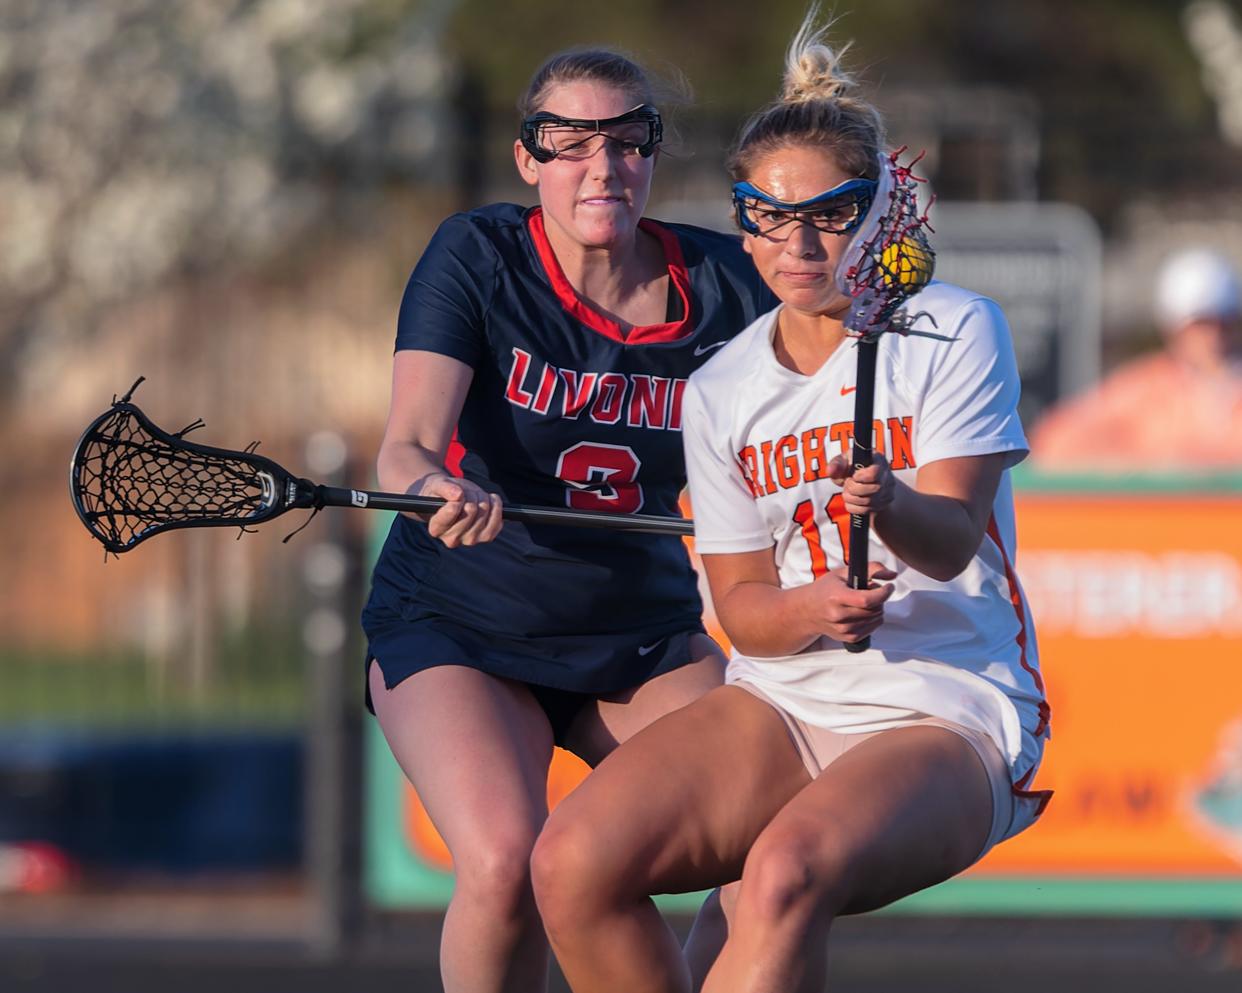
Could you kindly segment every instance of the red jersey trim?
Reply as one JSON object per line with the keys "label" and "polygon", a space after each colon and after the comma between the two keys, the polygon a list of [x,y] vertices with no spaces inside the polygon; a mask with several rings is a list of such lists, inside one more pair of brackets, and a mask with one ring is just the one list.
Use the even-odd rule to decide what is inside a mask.
{"label": "red jersey trim", "polygon": [[445,461],[445,467],[453,477],[463,477],[461,465],[463,459],[468,452],[459,439],[456,427],[455,428],[446,452]]}
{"label": "red jersey trim", "polygon": [[1002,556],[1009,593],[1009,598],[1018,619],[1019,631],[1016,638],[1020,651],[1020,664],[1031,676],[1042,697],[1039,707],[1041,718],[1040,724],[1035,731],[1036,737],[1042,733],[1050,721],[1051,712],[1046,700],[1046,691],[1040,672],[1030,665],[1027,659],[1027,631],[1024,607],[1017,580],[1007,553],[1001,540],[994,516],[989,518],[986,532]]}
{"label": "red jersey trim", "polygon": [[1014,796],[1025,799],[1035,800],[1037,805],[1035,814],[1036,818],[1042,814],[1054,794],[1054,790],[1029,790],[1025,788],[1032,779],[1032,770],[1011,786],[1011,791]]}
{"label": "red jersey trim", "polygon": [[[1037,738],[1049,727],[1051,716],[1051,709],[1046,699],[1046,690],[1040,673],[1030,665],[1027,659],[1027,630],[1025,612],[1017,579],[1000,536],[995,517],[990,516],[986,532],[1001,554],[1009,591],[1009,598],[1019,622],[1019,631],[1016,638],[1020,651],[1020,664],[1031,676],[1042,698],[1038,705],[1040,720],[1034,732]],[[1026,790],[1031,781],[1033,769],[1010,787],[1016,797],[1037,800],[1036,816],[1041,815],[1053,795],[1051,790]]]}
{"label": "red jersey trim", "polygon": [[630,345],[674,342],[688,336],[692,332],[689,275],[679,241],[674,233],[656,222],[645,218],[639,220],[639,228],[660,240],[666,258],[670,280],[681,298],[683,317],[676,322],[634,327],[625,335],[619,323],[597,312],[580,299],[565,275],[547,238],[541,207],[536,207],[527,215],[527,226],[534,246],[551,285],[563,308],[584,325],[612,340]]}

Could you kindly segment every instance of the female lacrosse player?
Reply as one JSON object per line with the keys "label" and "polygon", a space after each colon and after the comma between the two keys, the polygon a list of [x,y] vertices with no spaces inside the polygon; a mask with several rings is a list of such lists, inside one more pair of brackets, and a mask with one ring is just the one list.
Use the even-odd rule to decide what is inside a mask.
{"label": "female lacrosse player", "polygon": [[[696,579],[682,542],[666,537],[500,523],[502,502],[676,516],[685,471],[681,440],[683,392],[690,373],[774,301],[732,236],[642,218],[664,129],[648,77],[633,61],[608,51],[580,51],[553,57],[538,71],[520,105],[523,121],[514,148],[519,175],[538,191],[538,208],[496,204],[451,217],[440,226],[409,281],[400,312],[390,414],[377,462],[381,486],[447,500],[427,524],[398,516],[376,568],[363,622],[369,639],[369,697],[387,740],[452,853],[457,884],[444,926],[441,963],[448,991],[538,990],[546,982],[547,950],[529,881],[529,855],[546,815],[546,779],[554,743],[566,746],[593,766],[622,739],[723,682],[723,658],[702,629]],[[465,450],[457,477],[445,468],[454,429]]]}
{"label": "female lacrosse player", "polygon": [[[685,399],[687,456],[697,535],[718,616],[736,648],[723,686],[631,738],[553,813],[536,848],[532,871],[538,902],[561,966],[575,991],[687,991],[691,980],[648,894],[695,890],[740,878],[725,946],[707,976],[703,991],[818,991],[824,986],[826,932],[837,915],[872,909],[950,877],[1032,822],[1046,797],[1028,791],[1049,726],[1029,617],[1013,568],[1014,526],[1007,470],[1027,452],[1016,411],[1019,383],[1006,325],[995,304],[959,287],[934,282],[908,302],[908,313],[924,312],[908,334],[881,337],[874,412],[879,448],[873,466],[853,472],[847,457],[856,387],[854,350],[842,324],[851,302],[833,278],[846,247],[891,206],[875,192],[882,169],[890,169],[878,113],[857,97],[811,13],[790,48],[783,98],[749,122],[730,161],[744,246],[782,305],[750,326],[693,376]],[[872,515],[871,588],[855,590],[845,585],[843,523],[851,513]],[[842,646],[870,635],[871,649],[851,655]]]}

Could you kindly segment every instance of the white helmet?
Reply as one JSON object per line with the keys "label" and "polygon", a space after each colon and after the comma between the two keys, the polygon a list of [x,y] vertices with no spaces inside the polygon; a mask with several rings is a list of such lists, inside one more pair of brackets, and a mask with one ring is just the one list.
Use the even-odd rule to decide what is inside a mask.
{"label": "white helmet", "polygon": [[1191,320],[1206,318],[1226,319],[1242,315],[1242,289],[1237,270],[1226,257],[1211,249],[1193,248],[1179,252],[1165,262],[1157,280],[1155,300],[1155,313],[1161,325],[1168,329],[1173,329]]}

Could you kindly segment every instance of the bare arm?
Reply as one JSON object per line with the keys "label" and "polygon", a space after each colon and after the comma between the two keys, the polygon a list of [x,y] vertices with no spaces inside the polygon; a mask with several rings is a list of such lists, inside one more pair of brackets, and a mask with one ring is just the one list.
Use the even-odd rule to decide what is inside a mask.
{"label": "bare arm", "polygon": [[432,352],[401,350],[394,354],[391,402],[377,461],[377,473],[380,486],[386,490],[404,492],[429,473],[444,473],[444,461],[473,373],[469,366],[455,359]]}
{"label": "bare arm", "polygon": [[467,481],[453,478],[445,469],[445,457],[474,373],[470,367],[454,358],[426,351],[402,350],[395,353],[390,409],[377,460],[377,477],[384,490],[441,497],[447,501],[445,507],[435,513],[428,522],[429,532],[450,547],[489,541],[501,530],[501,499]]}
{"label": "bare arm", "polygon": [[[772,548],[753,552],[702,555],[702,560],[710,586],[713,605],[726,633],[741,653],[762,657],[789,655],[801,651],[822,635],[851,643],[872,633],[882,623],[884,602],[892,595],[892,586],[874,584],[867,590],[849,589],[842,569],[795,588],[781,588]],[[893,579],[895,574],[874,563],[871,570],[872,579]]]}
{"label": "bare arm", "polygon": [[1006,452],[940,460],[919,468],[915,488],[896,480],[883,456],[876,454],[874,464],[852,473],[847,459],[837,457],[832,475],[842,483],[846,509],[851,513],[872,513],[875,532],[898,558],[920,572],[940,581],[949,581],[964,570],[978,550],[988,524],[999,483],[1008,457]]}

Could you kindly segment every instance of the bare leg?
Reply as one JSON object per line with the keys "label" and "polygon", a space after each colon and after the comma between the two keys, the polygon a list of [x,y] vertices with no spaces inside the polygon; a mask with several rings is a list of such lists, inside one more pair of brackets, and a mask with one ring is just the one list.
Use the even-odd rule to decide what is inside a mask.
{"label": "bare leg", "polygon": [[536,895],[561,967],[576,993],[624,990],[628,993],[687,993],[692,979],[677,940],[649,898],[650,893],[695,891],[738,878],[748,848],[769,820],[810,781],[779,716],[771,707],[741,689],[722,687],[640,732],[610,756],[555,810],[538,842],[532,863]]}
{"label": "bare leg", "polygon": [[711,891],[701,907],[686,940],[683,951],[690,972],[692,992],[699,993],[707,974],[718,956],[728,936],[729,922],[736,899],[737,882]]}
{"label": "bare leg", "polygon": [[[662,675],[638,687],[602,699],[582,712],[567,736],[567,746],[591,765],[596,765],[618,745],[663,716],[691,703],[722,684],[725,665],[723,653],[713,640],[704,635],[696,635],[690,641],[692,661],[687,665]],[[701,907],[687,940],[684,954],[692,979],[692,988],[697,991],[725,941],[728,928],[719,901],[713,893]]]}
{"label": "bare leg", "polygon": [[706,993],[810,993],[824,989],[829,928],[837,916],[876,908],[955,875],[970,864],[984,845],[991,819],[992,797],[986,772],[973,748],[954,732],[934,727],[911,727],[878,734],[846,752],[783,808],[763,831],[747,856],[730,935],[702,990]]}
{"label": "bare leg", "polygon": [[546,781],[553,745],[547,719],[527,688],[460,665],[423,670],[387,691],[377,664],[368,677],[376,715],[395,757],[415,788],[454,859],[455,890],[445,918],[441,942],[441,967],[445,993],[528,993],[546,988],[548,950],[530,888],[529,856],[546,816]]}

